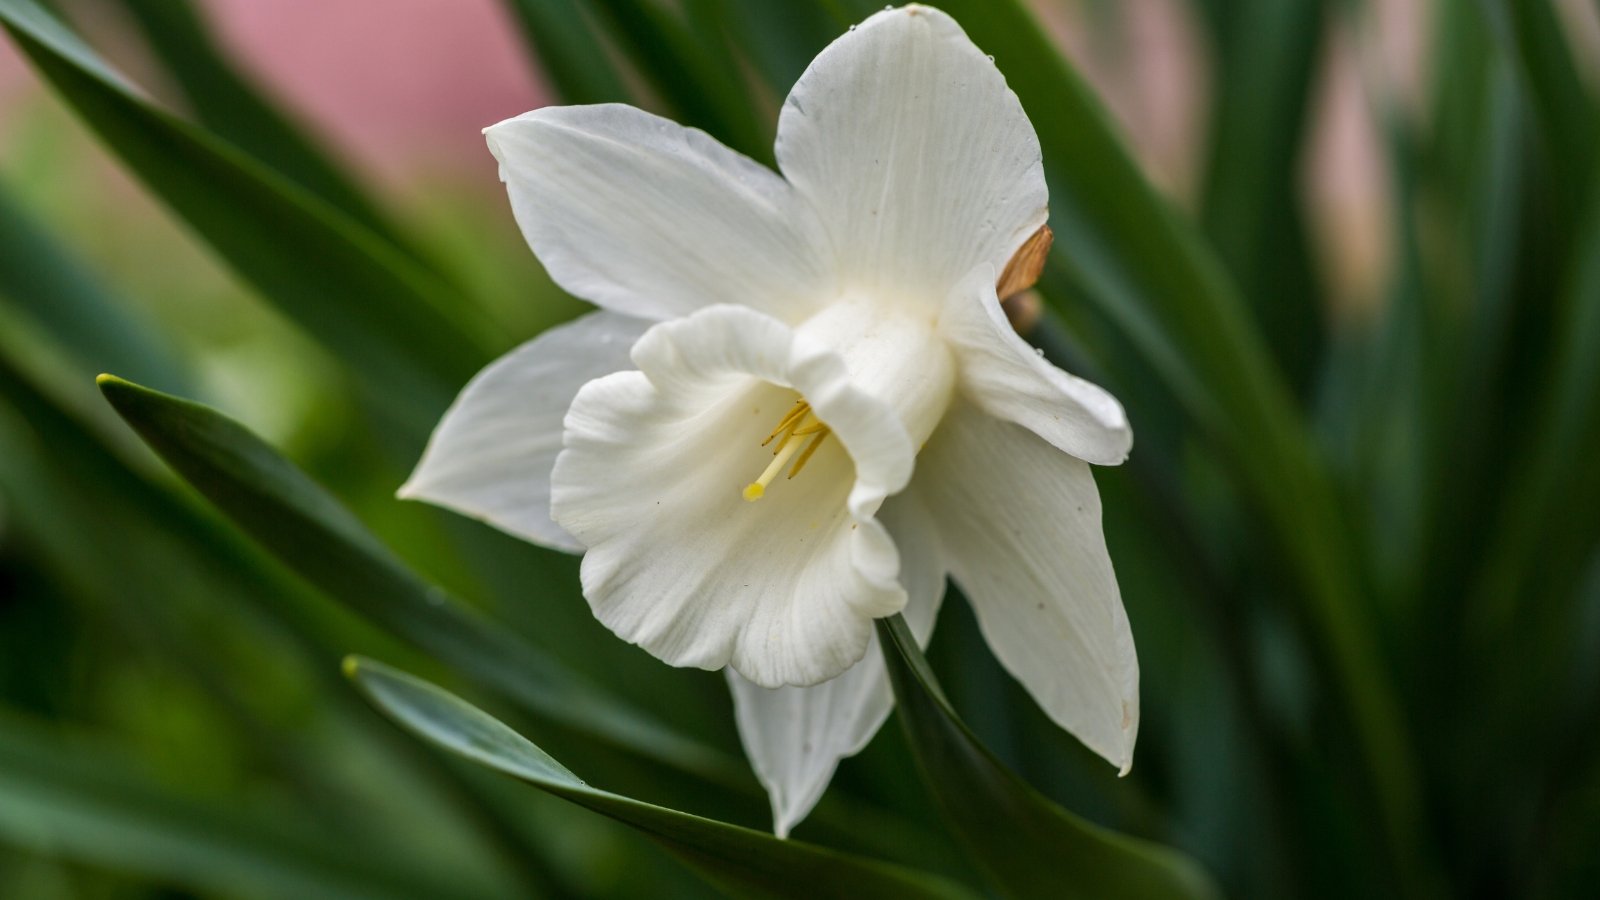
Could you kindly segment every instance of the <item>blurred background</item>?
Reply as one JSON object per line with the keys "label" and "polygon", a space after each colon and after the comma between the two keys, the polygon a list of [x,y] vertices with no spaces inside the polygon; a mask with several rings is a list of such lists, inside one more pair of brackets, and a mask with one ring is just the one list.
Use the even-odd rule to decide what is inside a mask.
{"label": "blurred background", "polygon": [[[1141,442],[1127,468],[1099,472],[1111,545],[1141,654],[1145,718],[1133,774],[1124,780],[1047,721],[989,657],[962,602],[950,602],[928,654],[959,711],[1003,760],[1071,811],[1194,854],[1233,896],[1591,896],[1600,879],[1600,458],[1595,372],[1600,243],[1591,189],[1600,83],[1600,6],[1586,0],[1037,0],[949,7],[1022,94],[1051,166],[1058,259],[1040,286],[1048,313],[1031,340],[1124,399]],[[577,594],[576,562],[393,496],[450,395],[478,365],[585,308],[550,285],[517,232],[480,129],[546,103],[621,100],[663,112],[766,160],[782,93],[815,51],[877,5],[719,0],[60,0],[49,5],[150,104],[307,185],[405,259],[455,325],[458,348],[419,347],[387,296],[351,296],[328,317],[296,304],[288,257],[242,262],[222,213],[142,156],[129,132],[86,128],[98,109],[26,40],[0,41],[0,897],[697,896],[709,890],[649,842],[614,823],[438,756],[371,713],[338,675],[341,655],[359,651],[460,688],[471,681],[303,581],[244,537],[156,461],[97,395],[92,377],[104,370],[211,405],[251,428],[328,488],[401,557],[571,670],[739,760],[721,676],[665,668],[604,632]],[[795,836],[972,879],[940,830],[892,722],[860,757],[844,762],[827,799]],[[537,716],[511,717],[586,780],[657,802],[766,829],[766,802],[745,770],[712,787]],[[1273,461],[1252,457],[1251,419],[1198,389],[1285,412],[1284,442],[1329,489],[1341,553],[1293,549],[1293,512],[1272,504]],[[340,334],[392,328],[395,345],[429,358],[429,389],[377,388]],[[1116,135],[1131,160],[1128,203],[1078,182],[1076,131]],[[1109,115],[1090,124],[1042,85],[1076,71]],[[1305,613],[1305,557],[1344,567],[1326,611]],[[1364,744],[1352,721],[1383,709],[1404,746]],[[1212,326],[1188,274],[1238,309],[1239,328]],[[1231,366],[1231,339],[1263,355]],[[1400,752],[1398,785],[1373,769]],[[1131,209],[1114,228],[1095,209]]]}

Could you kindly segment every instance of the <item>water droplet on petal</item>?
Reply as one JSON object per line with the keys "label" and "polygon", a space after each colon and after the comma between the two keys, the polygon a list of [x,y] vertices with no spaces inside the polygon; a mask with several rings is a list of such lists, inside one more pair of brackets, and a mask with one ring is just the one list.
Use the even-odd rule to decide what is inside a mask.
{"label": "water droplet on petal", "polygon": [[987,55],[987,60],[992,63],[996,60],[994,55]]}
{"label": "water droplet on petal", "polygon": [[857,25],[853,24],[849,26],[848,31],[853,32],[857,29]]}

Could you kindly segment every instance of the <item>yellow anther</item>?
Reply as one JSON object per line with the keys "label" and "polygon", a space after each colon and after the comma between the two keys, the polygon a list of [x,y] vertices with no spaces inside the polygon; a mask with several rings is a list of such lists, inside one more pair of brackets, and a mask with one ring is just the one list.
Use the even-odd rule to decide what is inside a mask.
{"label": "yellow anther", "polygon": [[760,445],[765,446],[796,422],[810,412],[809,404],[803,400],[799,400],[790,410]]}
{"label": "yellow anther", "polygon": [[791,479],[798,475],[820,446],[830,432],[824,425],[817,433],[816,437],[811,440],[796,460],[787,477]]}
{"label": "yellow anther", "polygon": [[761,499],[770,483],[792,458],[795,462],[787,477],[792,478],[800,472],[831,430],[813,415],[807,402],[801,399],[785,416],[761,444],[763,448],[782,435],[773,452],[773,460],[756,480],[745,487],[742,493],[744,499],[751,502]]}

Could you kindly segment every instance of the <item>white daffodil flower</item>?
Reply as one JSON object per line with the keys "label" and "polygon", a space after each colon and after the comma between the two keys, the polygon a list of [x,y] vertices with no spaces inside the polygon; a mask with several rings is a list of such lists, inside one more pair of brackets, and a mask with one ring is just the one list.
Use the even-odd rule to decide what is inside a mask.
{"label": "white daffodil flower", "polygon": [[997,277],[1047,220],[1047,194],[1036,133],[996,67],[946,14],[921,5],[878,13],[825,48],[791,91],[779,117],[775,173],[696,131],[624,105],[543,108],[486,129],[519,225],[555,282],[601,309],[526,343],[479,374],[448,410],[402,494],[449,507],[541,545],[583,553],[581,587],[596,616],[618,635],[673,665],[728,670],[740,732],[783,835],[815,805],[840,759],[862,749],[893,705],[872,621],[903,610],[919,640],[927,641],[948,574],[962,587],[996,656],[1056,722],[1124,771],[1129,764],[1138,723],[1137,660],[1100,524],[1100,500],[1087,464],[1120,464],[1132,444],[1123,408],[1107,393],[1048,364],[1010,329],[996,294]]}

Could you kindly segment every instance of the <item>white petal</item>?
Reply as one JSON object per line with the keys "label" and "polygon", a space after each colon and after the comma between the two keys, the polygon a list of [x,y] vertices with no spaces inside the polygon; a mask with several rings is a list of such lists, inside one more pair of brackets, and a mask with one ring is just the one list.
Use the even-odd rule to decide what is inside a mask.
{"label": "white petal", "polygon": [[545,107],[487,128],[488,145],[500,162],[516,218],[528,242],[553,279],[567,291],[616,312],[662,320],[717,303],[751,304],[791,321],[834,293],[831,269],[819,262],[820,235],[810,210],[780,176],[704,134],[625,105]]}
{"label": "white petal", "polygon": [[[768,689],[754,685],[730,669],[726,672],[735,705],[736,721],[745,750],[772,803],[775,833],[782,838],[812,810],[824,792],[840,760],[863,750],[886,720],[894,703],[877,637],[874,632],[865,657],[840,676],[815,686]],[[901,557],[901,581],[909,596],[904,614],[919,643],[927,644],[945,588],[945,575],[931,521],[913,495],[903,493],[887,501],[880,515],[893,536]]]}
{"label": "white petal", "polygon": [[1101,465],[1116,465],[1125,460],[1132,446],[1132,432],[1121,404],[1102,388],[1058,369],[1017,335],[1007,320],[995,292],[995,272],[986,265],[977,267],[949,296],[939,328],[957,355],[961,393],[988,414],[1026,427],[1056,447],[1084,461]]}
{"label": "white petal", "polygon": [[[584,593],[597,617],[614,632],[673,665],[718,669],[728,665],[763,687],[814,684],[839,674],[863,656],[874,619],[901,610],[906,598],[897,581],[899,562],[893,542],[875,516],[885,497],[903,488],[911,474],[913,446],[890,408],[854,387],[839,356],[797,335],[777,320],[743,307],[719,306],[652,328],[633,348],[638,372],[621,372],[583,386],[566,418],[565,445],[553,474],[553,513],[558,522],[588,547],[581,570]],[[747,503],[741,491],[773,458],[760,441],[794,404],[802,395],[833,432],[798,479],[774,482],[765,499]]]}
{"label": "white petal", "polygon": [[932,511],[952,576],[968,596],[987,642],[1005,668],[1024,685],[1050,718],[1125,772],[1130,764],[1138,723],[1138,669],[1133,640],[1102,533],[1099,496],[1088,465],[1059,451],[1025,429],[958,402],[919,458],[914,489]]}
{"label": "white petal", "polygon": [[573,398],[585,382],[631,366],[628,350],[651,323],[601,310],[548,330],[492,363],[468,383],[437,425],[415,470],[398,492],[401,498],[426,500],[488,523],[508,533],[550,548],[578,552],[583,546],[550,518],[550,476],[562,441],[562,423]]}
{"label": "white petal", "polygon": [[814,206],[828,230],[849,286],[881,291],[894,290],[936,305],[975,264],[986,262],[1000,270],[1016,248],[1046,220],[1047,195],[1037,137],[1020,104],[995,66],[948,15],[928,7],[913,5],[876,14],[825,48],[794,86],[780,114],[776,155],[784,175]]}

